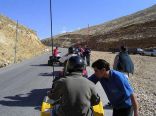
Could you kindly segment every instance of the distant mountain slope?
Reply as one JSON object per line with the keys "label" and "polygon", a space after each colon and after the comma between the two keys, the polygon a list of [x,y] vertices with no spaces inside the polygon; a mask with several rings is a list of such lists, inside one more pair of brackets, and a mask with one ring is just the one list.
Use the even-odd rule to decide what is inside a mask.
{"label": "distant mountain slope", "polygon": [[[99,25],[93,26],[89,28],[89,37],[88,34],[88,29],[86,28],[74,32],[66,33],[59,35],[56,36],[54,41],[56,45],[65,46],[67,47],[71,45],[80,44],[84,45],[85,44],[89,45],[92,49],[99,50],[108,50],[109,48],[113,48],[118,47],[122,44],[126,44],[129,47],[138,47],[145,48],[152,47],[156,47],[156,5],[155,5],[151,7],[133,14],[110,21]],[[49,44],[49,39],[47,39],[42,41],[44,42],[42,43]]]}
{"label": "distant mountain slope", "polygon": [[[2,15],[0,15],[0,67],[9,63],[12,63],[14,60],[14,51],[16,35],[16,22],[13,21],[7,17]],[[33,30],[29,29],[28,28],[24,26],[19,24],[18,33],[17,50],[17,61],[20,61],[24,59],[29,58],[38,54],[42,52],[45,46],[44,46],[38,38],[36,34]]]}

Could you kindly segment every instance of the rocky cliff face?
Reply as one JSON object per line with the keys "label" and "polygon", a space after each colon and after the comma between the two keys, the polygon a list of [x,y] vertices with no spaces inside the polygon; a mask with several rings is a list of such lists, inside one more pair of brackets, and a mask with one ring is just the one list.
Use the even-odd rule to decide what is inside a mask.
{"label": "rocky cliff face", "polygon": [[[90,27],[89,29],[85,28],[78,31],[73,32],[69,33],[66,33],[56,36],[54,40],[57,45],[63,46],[67,47],[71,45],[80,44],[85,45],[85,44],[89,45],[92,49],[105,51],[109,49],[110,48],[114,48],[118,47],[123,44],[127,45],[129,47],[139,47],[143,48],[156,47],[156,5],[154,5],[154,6],[130,15],[116,19],[106,23]],[[46,41],[47,43],[47,40],[43,41],[45,42]],[[89,30],[89,35],[88,33]]]}
{"label": "rocky cliff face", "polygon": [[[16,34],[16,22],[13,21],[7,17],[0,15],[0,67],[1,67],[8,64],[13,62],[14,61],[14,57]],[[21,60],[29,58],[38,54],[42,52],[45,47],[40,41],[37,36],[35,32],[34,31],[27,28],[22,25],[19,24],[18,28],[18,32],[17,49],[17,62],[21,61]]]}

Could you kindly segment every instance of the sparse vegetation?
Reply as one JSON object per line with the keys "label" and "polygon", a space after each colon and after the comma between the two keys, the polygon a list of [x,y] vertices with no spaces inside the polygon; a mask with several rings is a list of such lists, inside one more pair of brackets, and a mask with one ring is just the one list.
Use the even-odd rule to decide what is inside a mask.
{"label": "sparse vegetation", "polygon": [[[13,63],[14,59],[14,50],[15,46],[16,32],[16,23],[17,22],[13,21],[7,17],[0,15],[0,67],[6,66],[7,65],[11,63]],[[43,51],[45,47],[40,41],[35,32],[36,31],[31,30],[20,24],[19,23],[18,32],[17,50],[17,62],[19,62],[25,59],[27,59],[37,55],[43,52]]]}
{"label": "sparse vegetation", "polygon": [[[130,15],[116,19],[106,23],[90,27],[89,30],[89,37],[88,34],[88,29],[86,28],[82,29],[78,31],[67,33],[62,34],[55,37],[55,44],[57,44],[61,46],[69,47],[71,45],[76,44],[80,44],[84,45],[85,44],[89,45],[92,49],[96,50],[105,51],[109,50],[109,48],[114,48],[118,47],[122,44],[126,44],[128,47],[137,48],[135,47],[147,48],[152,47],[156,47],[156,5],[154,5],[154,6],[131,15]],[[44,42],[46,41],[45,39]]]}

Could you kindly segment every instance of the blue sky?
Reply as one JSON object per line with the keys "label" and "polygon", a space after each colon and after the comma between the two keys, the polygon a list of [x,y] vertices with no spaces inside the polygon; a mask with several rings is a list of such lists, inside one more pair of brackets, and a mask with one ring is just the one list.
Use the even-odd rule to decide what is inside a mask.
{"label": "blue sky", "polygon": [[[155,4],[156,4],[156,0],[52,0],[53,6],[53,34],[55,35],[64,32],[76,30],[82,28],[87,27],[88,24],[93,25],[95,25],[109,21],[113,19],[121,17],[149,7]],[[49,6],[49,0],[0,0],[0,14],[2,14],[9,17],[14,20],[18,20],[20,24],[22,24],[36,31],[41,40],[42,39],[49,37],[50,37],[50,27]]]}

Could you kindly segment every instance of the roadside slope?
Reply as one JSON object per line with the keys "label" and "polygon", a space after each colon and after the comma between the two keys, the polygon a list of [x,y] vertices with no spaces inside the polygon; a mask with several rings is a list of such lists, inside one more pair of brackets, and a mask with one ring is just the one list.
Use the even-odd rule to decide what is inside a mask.
{"label": "roadside slope", "polygon": [[[0,16],[0,67],[2,67],[11,63],[14,61],[14,52],[16,36],[16,22],[12,20],[5,16],[1,15]],[[45,46],[42,44],[37,35],[36,32],[20,24],[19,23],[18,32],[17,49],[17,62],[18,62],[25,59],[31,58],[31,57],[39,54],[44,51]]]}

